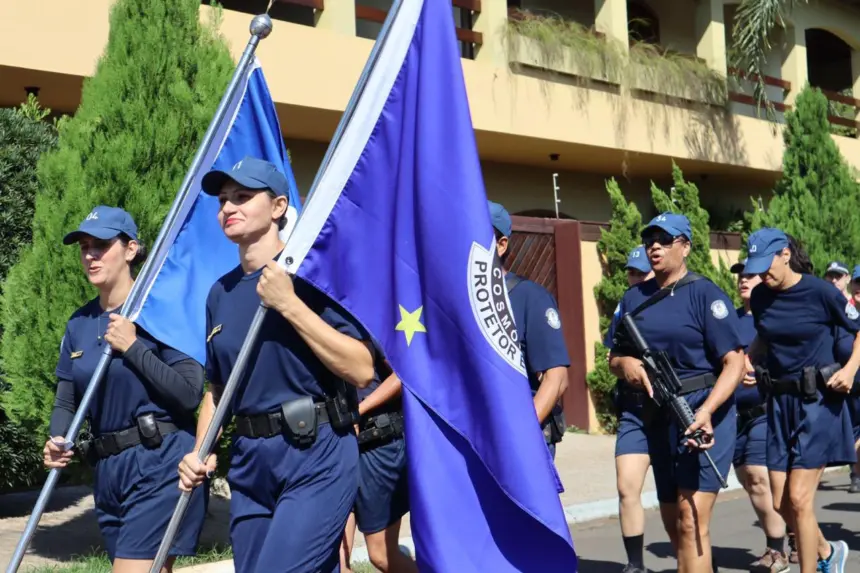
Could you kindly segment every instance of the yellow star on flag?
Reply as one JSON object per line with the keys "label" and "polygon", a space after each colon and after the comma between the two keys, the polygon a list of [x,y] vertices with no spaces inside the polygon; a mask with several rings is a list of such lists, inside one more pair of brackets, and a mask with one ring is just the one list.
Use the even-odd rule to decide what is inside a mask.
{"label": "yellow star on flag", "polygon": [[410,345],[413,337],[416,332],[427,332],[425,327],[420,321],[421,314],[423,310],[423,306],[412,312],[407,311],[402,305],[398,305],[401,316],[401,320],[395,328],[395,330],[404,332],[408,346]]}

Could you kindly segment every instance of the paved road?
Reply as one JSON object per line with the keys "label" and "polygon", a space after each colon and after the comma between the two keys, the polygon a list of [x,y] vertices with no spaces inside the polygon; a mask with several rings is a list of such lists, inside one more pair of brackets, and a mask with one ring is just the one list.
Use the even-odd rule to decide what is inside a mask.
{"label": "paved road", "polygon": [[[720,496],[712,525],[712,537],[719,573],[747,573],[749,564],[763,551],[764,538],[748,500],[743,492],[731,492]],[[838,473],[826,478],[816,497],[820,524],[826,537],[846,540],[851,550],[847,571],[860,571],[860,494],[849,494],[847,490],[848,474]],[[575,546],[580,557],[580,570],[584,573],[619,573],[626,559],[620,537],[619,525],[616,519],[595,521],[571,527]],[[647,511],[646,516],[646,564],[652,573],[668,573],[676,571],[676,563],[671,556],[671,549],[657,511]],[[794,565],[792,571],[797,572],[800,568]]]}

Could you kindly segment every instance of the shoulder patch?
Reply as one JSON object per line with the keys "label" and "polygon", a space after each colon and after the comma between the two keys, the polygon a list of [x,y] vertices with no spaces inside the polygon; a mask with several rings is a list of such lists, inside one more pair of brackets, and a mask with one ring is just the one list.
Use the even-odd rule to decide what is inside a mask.
{"label": "shoulder patch", "polygon": [[212,338],[222,330],[222,325],[218,324],[220,325],[215,326],[209,334],[206,341],[208,344],[212,339]]}
{"label": "shoulder patch", "polygon": [[70,358],[72,359],[76,359],[82,356],[83,352],[84,351],[77,351],[70,353]]}
{"label": "shoulder patch", "polygon": [[710,306],[712,314],[716,319],[720,320],[726,318],[728,315],[728,308],[722,300],[715,300]]}
{"label": "shoulder patch", "polygon": [[848,302],[845,307],[845,311],[848,317],[852,320],[857,320],[860,315],[858,311],[855,306]]}
{"label": "shoulder patch", "polygon": [[560,329],[561,325],[560,319],[557,311],[553,308],[548,308],[545,314],[547,321],[548,325],[554,329]]}
{"label": "shoulder patch", "polygon": [[614,316],[620,316],[621,308],[621,303],[619,302],[616,307],[613,313]]}

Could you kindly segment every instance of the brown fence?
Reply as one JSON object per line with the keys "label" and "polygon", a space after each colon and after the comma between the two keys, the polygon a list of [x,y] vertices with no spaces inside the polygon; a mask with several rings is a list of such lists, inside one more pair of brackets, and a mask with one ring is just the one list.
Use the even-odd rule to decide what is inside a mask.
{"label": "brown fence", "polygon": [[549,219],[513,216],[513,231],[509,248],[511,253],[506,262],[507,269],[544,286],[557,300],[565,339],[571,362],[568,372],[569,386],[562,400],[567,425],[585,429],[589,428],[589,403],[586,377],[587,373],[583,306],[581,250],[581,230],[579,221]]}

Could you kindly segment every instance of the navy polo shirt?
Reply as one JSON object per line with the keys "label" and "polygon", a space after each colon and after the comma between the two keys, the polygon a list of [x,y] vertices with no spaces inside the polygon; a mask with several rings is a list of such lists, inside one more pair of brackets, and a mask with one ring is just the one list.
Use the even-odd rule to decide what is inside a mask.
{"label": "navy polo shirt", "polygon": [[[738,385],[735,394],[736,401],[738,408],[742,409],[754,407],[764,402],[761,392],[756,386],[748,386],[742,383]],[[757,334],[752,314],[746,312],[745,308],[741,307],[736,310],[739,321],[739,331],[744,350],[746,351],[755,338]]]}
{"label": "navy polo shirt", "polygon": [[[235,415],[248,415],[276,411],[283,402],[309,396],[320,399],[333,395],[341,382],[317,357],[290,323],[276,311],[268,309],[263,321],[255,347],[251,353],[243,379],[238,384],[231,406]],[[206,303],[207,345],[206,373],[209,381],[217,386],[226,384],[255,314],[261,302],[256,290],[263,268],[246,275],[240,265],[216,281],[211,289]],[[295,293],[308,307],[336,330],[359,340],[364,339],[361,327],[331,300],[299,277],[293,277]]]}
{"label": "navy polo shirt", "polygon": [[804,367],[811,366],[819,368],[835,363],[835,327],[843,328],[852,335],[857,334],[860,324],[857,320],[858,312],[831,283],[805,273],[797,284],[784,291],[770,289],[764,284],[757,285],[752,292],[750,301],[757,331],[767,344],[767,367],[773,378],[799,378]]}
{"label": "navy polo shirt", "polygon": [[[707,279],[701,279],[685,285],[638,314],[635,318],[636,324],[644,339],[653,350],[665,351],[679,378],[684,379],[708,373],[718,374],[722,367],[722,359],[729,352],[743,348],[738,317],[728,296],[718,287]],[[619,317],[632,311],[661,289],[653,277],[628,289],[622,298],[617,313]]]}
{"label": "navy polo shirt", "polygon": [[543,287],[531,281],[521,278],[512,290],[510,280],[514,275],[507,273],[505,278],[521,349],[523,353],[530,386],[536,392],[540,385],[537,374],[555,367],[569,367],[570,361],[561,326],[557,305],[551,294]]}
{"label": "navy polo shirt", "polygon": [[[88,413],[93,433],[97,435],[122,430],[134,426],[136,418],[147,413],[155,413],[159,419],[166,421],[171,419],[167,409],[157,394],[149,395],[147,384],[121,354],[117,353],[111,360],[106,376],[100,384]],[[82,398],[107,344],[103,337],[109,323],[109,315],[120,309],[103,311],[97,297],[75,312],[69,319],[61,345],[60,357],[55,371],[57,378],[73,382],[77,401]],[[157,341],[138,325],[137,330],[137,339],[154,352],[169,366],[190,357]]]}

